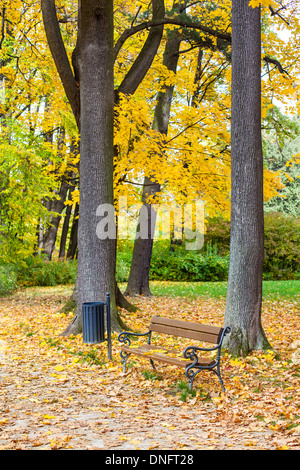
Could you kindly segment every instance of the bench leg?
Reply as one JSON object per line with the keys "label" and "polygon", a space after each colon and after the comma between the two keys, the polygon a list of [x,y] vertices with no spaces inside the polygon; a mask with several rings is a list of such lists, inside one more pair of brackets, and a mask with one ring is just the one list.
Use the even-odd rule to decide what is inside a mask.
{"label": "bench leg", "polygon": [[126,353],[125,353],[121,351],[120,355],[122,360],[123,368],[123,373],[126,373],[126,366],[127,360],[130,354]]}
{"label": "bench leg", "polygon": [[223,391],[223,392],[227,391],[225,389],[223,380],[221,376],[219,364],[217,366],[217,370],[212,369],[213,373],[214,371],[218,377],[220,383]]}
{"label": "bench leg", "polygon": [[193,385],[193,380],[194,376],[193,378],[188,378],[189,390],[192,391]]}
{"label": "bench leg", "polygon": [[223,392],[225,392],[226,391],[224,385],[220,372],[220,369],[218,364],[217,366],[217,370],[216,370],[213,368],[200,368],[193,372],[192,369],[186,369],[185,374],[188,380],[190,392],[192,390],[193,384],[193,383],[195,376],[203,370],[209,370],[215,373],[218,377]]}
{"label": "bench leg", "polygon": [[185,371],[185,374],[187,378],[189,386],[189,390],[192,391],[193,385],[193,381],[196,374],[201,371],[193,372],[192,369],[187,368]]}
{"label": "bench leg", "polygon": [[152,359],[150,359],[150,362],[154,370],[156,369],[155,365]]}

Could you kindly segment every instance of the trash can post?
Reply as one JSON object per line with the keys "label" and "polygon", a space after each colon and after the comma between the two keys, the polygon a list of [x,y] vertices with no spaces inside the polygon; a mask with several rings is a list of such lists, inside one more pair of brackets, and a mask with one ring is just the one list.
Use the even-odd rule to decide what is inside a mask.
{"label": "trash can post", "polygon": [[110,303],[110,293],[107,293],[106,296],[106,300],[107,318],[107,333],[108,351],[108,359],[111,360],[112,360],[112,354],[111,335],[111,322]]}

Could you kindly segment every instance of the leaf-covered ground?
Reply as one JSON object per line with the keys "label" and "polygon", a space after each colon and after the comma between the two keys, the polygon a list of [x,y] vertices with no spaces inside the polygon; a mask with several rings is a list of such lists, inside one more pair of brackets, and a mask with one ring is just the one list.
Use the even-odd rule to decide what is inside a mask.
{"label": "leaf-covered ground", "polygon": [[[107,344],[84,345],[81,335],[69,338],[59,336],[73,317],[57,313],[61,303],[69,297],[70,288],[50,288],[28,289],[0,301],[0,450],[9,449],[154,449],[159,450],[234,449],[254,450],[261,449],[300,449],[300,360],[299,323],[300,317],[299,300],[271,301],[265,300],[263,307],[263,326],[273,347],[280,355],[280,359],[275,359],[274,354],[257,352],[244,359],[236,359],[227,355],[222,358],[222,373],[227,393],[222,393],[216,376],[208,372],[200,373],[195,381],[195,394],[189,394],[185,386],[185,377],[182,370],[158,364],[155,372],[146,359],[132,358],[127,373],[123,375],[120,363],[117,335],[113,334],[113,361],[107,362]],[[146,331],[152,314],[157,314],[218,325],[223,325],[225,301],[198,297],[194,299],[164,296],[133,300],[141,309],[136,315],[122,311],[123,320],[135,330]]]}

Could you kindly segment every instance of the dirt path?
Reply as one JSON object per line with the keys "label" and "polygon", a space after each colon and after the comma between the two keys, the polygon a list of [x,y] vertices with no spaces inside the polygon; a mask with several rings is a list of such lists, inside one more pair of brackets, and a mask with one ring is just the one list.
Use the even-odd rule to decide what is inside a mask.
{"label": "dirt path", "polygon": [[[3,386],[2,391],[0,429],[0,449],[60,449],[64,448],[77,449],[113,449],[117,450],[156,449],[170,450],[203,449],[247,449],[251,447],[263,449],[277,449],[282,443],[278,435],[264,426],[260,429],[242,424],[232,423],[230,419],[219,422],[215,402],[203,405],[197,398],[185,403],[180,401],[174,406],[174,397],[161,392],[157,389],[151,392],[147,387],[144,392],[135,395],[131,385],[124,384],[124,379],[120,373],[116,372],[116,379],[112,380],[102,375],[102,386],[95,372],[89,371],[89,378],[84,385],[43,375],[42,386],[39,380],[43,371],[38,367],[30,374],[25,370],[18,368],[17,375],[10,373]],[[75,394],[77,398],[71,399]]]}

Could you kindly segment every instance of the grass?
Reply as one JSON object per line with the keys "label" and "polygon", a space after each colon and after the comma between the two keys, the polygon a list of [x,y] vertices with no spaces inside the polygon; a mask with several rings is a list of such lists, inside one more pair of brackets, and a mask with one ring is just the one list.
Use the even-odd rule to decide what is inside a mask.
{"label": "grass", "polygon": [[[195,298],[199,297],[219,299],[226,298],[227,288],[227,282],[190,282],[156,281],[150,281],[151,290],[154,296],[178,297],[189,298]],[[300,280],[288,280],[284,281],[263,281],[263,300],[295,300],[300,302]],[[73,285],[64,286],[59,285],[51,287],[33,287],[20,291],[24,296],[29,295],[33,298],[41,297],[47,294],[51,297],[52,294],[58,297],[63,296],[63,297],[71,295],[73,289]],[[118,283],[123,293],[126,288],[127,283]]]}
{"label": "grass", "polygon": [[[227,287],[227,282],[183,282],[161,281],[151,281],[150,285],[153,295],[158,296],[185,297],[196,298],[200,296],[210,298],[222,298],[226,297]],[[263,281],[263,300],[286,300],[300,298],[300,280],[289,280],[285,281]],[[125,287],[124,283],[121,287]]]}

